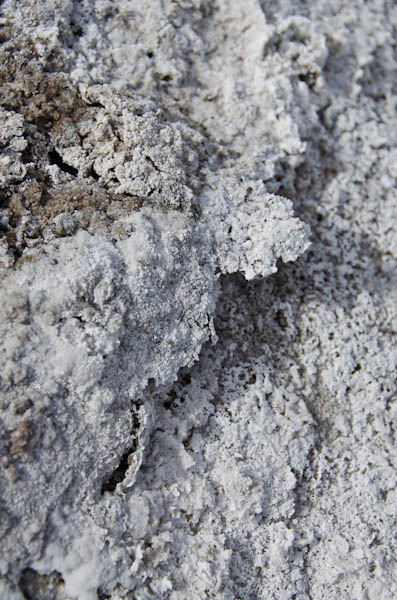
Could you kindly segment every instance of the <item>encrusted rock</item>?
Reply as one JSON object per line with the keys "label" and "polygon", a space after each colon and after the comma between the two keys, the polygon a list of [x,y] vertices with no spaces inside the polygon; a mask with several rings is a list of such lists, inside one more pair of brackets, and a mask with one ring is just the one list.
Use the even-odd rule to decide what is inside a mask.
{"label": "encrusted rock", "polygon": [[396,286],[395,181],[395,12],[385,0],[305,3],[294,1],[122,0],[3,0],[0,18],[0,283],[0,598],[6,600],[191,599],[396,598],[394,521],[396,512],[395,383]]}

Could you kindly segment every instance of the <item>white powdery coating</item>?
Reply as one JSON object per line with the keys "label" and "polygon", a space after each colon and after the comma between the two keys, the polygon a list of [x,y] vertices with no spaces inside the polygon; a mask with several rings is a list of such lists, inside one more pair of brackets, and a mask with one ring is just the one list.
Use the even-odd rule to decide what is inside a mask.
{"label": "white powdery coating", "polygon": [[[194,361],[211,330],[211,320],[216,294],[216,278],[210,255],[211,239],[203,226],[192,225],[192,220],[179,213],[164,214],[145,209],[128,217],[131,235],[115,247],[100,236],[92,236],[85,232],[47,244],[45,255],[5,276],[1,322],[3,415],[2,428],[5,442],[11,441],[11,458],[2,457],[8,480],[3,495],[9,506],[5,527],[15,519],[20,521],[11,549],[4,558],[10,564],[20,561],[27,552],[31,560],[43,547],[37,534],[51,514],[55,527],[61,526],[52,510],[60,502],[65,510],[81,511],[81,502],[92,504],[100,492],[101,482],[133,440],[132,408],[150,379],[160,384],[173,380],[180,366]],[[17,478],[10,463],[22,453],[31,457],[19,464]],[[29,524],[33,520],[38,524],[31,534]],[[27,435],[30,439],[30,450],[25,449]],[[18,408],[24,419],[14,418]],[[69,537],[74,536],[70,525]]]}
{"label": "white powdery coating", "polygon": [[[202,135],[180,120],[168,120],[155,104],[115,94],[109,86],[80,86],[80,100],[64,84],[65,103],[75,116],[49,116],[45,133],[34,111],[27,114],[28,125],[16,111],[3,111],[3,185],[12,186],[16,177],[8,163],[18,166],[28,145],[33,154],[16,179],[22,186],[12,189],[5,225],[12,230],[16,209],[23,214],[15,236],[23,257],[14,269],[9,249],[3,255],[1,323],[2,369],[3,502],[6,507],[3,520],[2,584],[10,597],[20,597],[20,592],[32,594],[26,568],[45,574],[55,571],[63,576],[65,594],[82,600],[95,599],[98,587],[122,584],[123,589],[136,589],[142,567],[136,542],[155,534],[157,517],[134,487],[157,416],[149,391],[174,381],[180,368],[192,365],[208,337],[216,338],[212,322],[220,273],[244,272],[248,279],[276,271],[276,260],[293,261],[308,247],[307,229],[293,214],[290,201],[266,192],[264,185],[251,177],[243,180],[230,165],[223,173]],[[33,169],[41,170],[52,193],[44,209],[50,211],[52,202],[60,202],[64,212],[41,214],[40,202],[30,213],[15,196],[22,191],[22,203],[29,199]],[[186,470],[194,465],[177,436],[166,433],[163,440],[166,459]],[[94,196],[89,231],[82,226],[85,206],[75,205],[79,194],[74,179]],[[150,205],[116,214],[124,193]],[[130,457],[121,488],[110,477],[125,452]],[[33,15],[32,39],[42,38],[44,30],[34,22],[41,10],[38,4]],[[95,231],[103,207],[112,225]],[[62,21],[58,7],[49,31],[52,36]],[[166,592],[171,584],[168,579],[153,586]],[[29,17],[24,12],[14,23],[22,27]],[[45,593],[45,579],[34,594]],[[46,139],[55,148],[46,156]],[[42,77],[39,63],[34,76]],[[68,210],[68,193],[74,208]],[[158,471],[158,483],[165,476]],[[131,566],[131,552],[137,555]]]}
{"label": "white powdery coating", "polygon": [[[28,245],[18,269],[5,269],[2,311],[2,536],[0,596],[8,600],[84,600],[134,598],[141,600],[265,599],[393,600],[397,595],[395,406],[396,246],[395,40],[396,11],[383,0],[330,3],[183,0],[53,2],[50,7],[7,0],[6,17],[29,36],[43,62],[54,50],[67,71],[86,104],[87,122],[60,124],[39,135],[7,106],[1,114],[3,130],[0,172],[5,186],[24,185],[33,165],[25,167],[25,148],[51,141],[64,161],[78,170],[78,183],[90,186],[91,172],[109,193],[139,195],[144,207],[128,213],[112,198],[114,222],[105,231],[75,226],[79,215],[61,212],[43,234],[44,246]],[[308,247],[307,226],[293,216],[291,203],[313,231],[312,248],[294,264],[282,266],[275,276],[277,259],[292,262]],[[70,179],[44,157],[43,168],[55,190]],[[15,236],[29,235],[28,217]],[[7,251],[1,258],[6,268],[14,264]]]}

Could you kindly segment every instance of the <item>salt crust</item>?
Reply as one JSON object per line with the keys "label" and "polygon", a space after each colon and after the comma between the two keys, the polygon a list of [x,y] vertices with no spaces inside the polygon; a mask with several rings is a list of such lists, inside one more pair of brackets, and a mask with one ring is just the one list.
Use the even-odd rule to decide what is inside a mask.
{"label": "salt crust", "polygon": [[[395,100],[392,25],[397,16],[385,2],[322,3],[278,2],[121,2],[99,1],[34,3],[8,0],[1,5],[4,33],[2,87],[0,181],[4,194],[2,214],[1,403],[1,599],[19,599],[217,598],[396,598],[395,535],[396,494],[395,409],[396,310],[395,261]],[[282,266],[275,276],[277,258],[293,262],[308,246],[308,227],[293,216],[292,206],[313,231],[312,248],[292,266]]]}

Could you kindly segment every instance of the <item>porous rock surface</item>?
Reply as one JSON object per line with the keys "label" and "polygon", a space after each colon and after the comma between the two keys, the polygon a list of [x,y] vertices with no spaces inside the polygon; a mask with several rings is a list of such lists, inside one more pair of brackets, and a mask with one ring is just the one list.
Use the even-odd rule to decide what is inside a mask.
{"label": "porous rock surface", "polygon": [[0,7],[1,370],[0,455],[0,598],[5,600],[202,599],[392,599],[397,596],[396,547],[397,479],[395,380],[397,312],[396,264],[396,9],[386,0],[325,2],[237,0],[120,0],[5,0]]}

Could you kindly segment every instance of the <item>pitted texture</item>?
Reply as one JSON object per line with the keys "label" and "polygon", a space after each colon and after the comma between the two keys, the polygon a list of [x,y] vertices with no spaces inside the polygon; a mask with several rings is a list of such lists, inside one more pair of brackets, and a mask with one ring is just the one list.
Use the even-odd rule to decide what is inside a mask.
{"label": "pitted texture", "polygon": [[397,596],[395,382],[396,290],[396,10],[385,0],[338,2],[199,0],[128,0],[38,1],[5,0],[2,5],[0,148],[2,298],[1,315],[0,597],[9,600],[172,600],[393,599]]}

